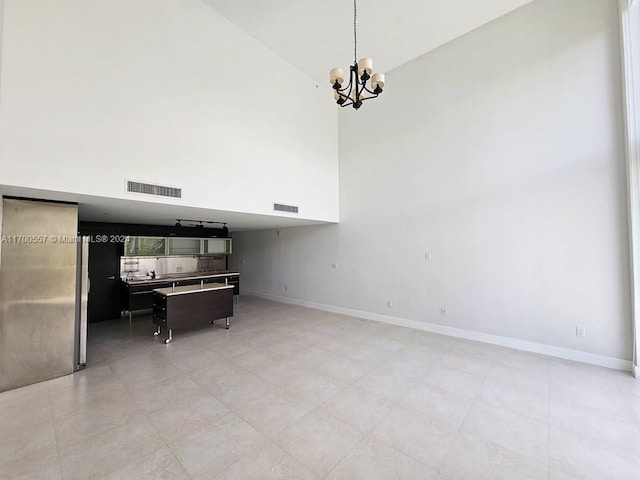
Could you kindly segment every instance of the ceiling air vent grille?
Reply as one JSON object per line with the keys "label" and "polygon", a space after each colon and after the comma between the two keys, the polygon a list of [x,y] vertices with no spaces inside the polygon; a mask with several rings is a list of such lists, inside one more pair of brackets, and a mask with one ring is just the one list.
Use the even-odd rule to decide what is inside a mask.
{"label": "ceiling air vent grille", "polygon": [[274,204],[274,210],[276,211],[280,211],[290,213],[298,213],[298,206],[294,206],[275,203]]}
{"label": "ceiling air vent grille", "polygon": [[159,196],[177,198],[182,198],[182,189],[180,188],[145,183],[128,180],[126,182],[126,191],[130,193],[135,193]]}

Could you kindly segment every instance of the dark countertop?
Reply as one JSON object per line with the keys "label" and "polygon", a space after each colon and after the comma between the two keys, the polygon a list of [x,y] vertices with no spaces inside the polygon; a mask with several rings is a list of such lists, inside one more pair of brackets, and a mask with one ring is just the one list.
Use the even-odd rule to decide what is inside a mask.
{"label": "dark countertop", "polygon": [[226,285],[222,283],[212,283],[205,286],[196,285],[171,287],[156,289],[154,289],[154,292],[164,296],[170,296],[187,294],[210,291],[217,290],[227,289],[231,289],[234,287],[231,285]]}
{"label": "dark countertop", "polygon": [[142,279],[138,280],[131,278],[122,280],[126,283],[132,285],[150,285],[158,283],[164,283],[185,280],[197,280],[211,278],[231,276],[229,275],[240,276],[239,272],[218,272],[216,273],[210,273],[196,274],[192,273],[186,274],[172,274],[164,276],[158,276],[154,279]]}

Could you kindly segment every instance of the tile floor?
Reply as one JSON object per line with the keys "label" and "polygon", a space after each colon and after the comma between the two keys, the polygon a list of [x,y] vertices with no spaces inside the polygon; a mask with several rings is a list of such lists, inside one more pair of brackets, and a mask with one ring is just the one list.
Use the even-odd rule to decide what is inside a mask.
{"label": "tile floor", "polygon": [[366,479],[511,480],[640,479],[640,381],[620,372],[333,314],[243,296],[229,331],[218,325],[176,335],[169,346],[153,336],[149,317],[134,317],[134,325],[118,321],[90,325],[89,367],[83,372],[0,394],[0,478],[5,479],[234,479]]}

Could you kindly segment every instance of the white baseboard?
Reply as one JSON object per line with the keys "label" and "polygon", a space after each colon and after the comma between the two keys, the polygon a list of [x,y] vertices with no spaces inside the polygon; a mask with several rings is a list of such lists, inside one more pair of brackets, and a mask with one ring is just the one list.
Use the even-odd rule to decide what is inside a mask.
{"label": "white baseboard", "polygon": [[640,366],[634,365],[632,365],[632,373],[635,378],[640,379]]}
{"label": "white baseboard", "polygon": [[631,361],[622,359],[544,344],[457,328],[422,322],[369,312],[313,302],[292,298],[246,291],[242,294],[283,303],[291,304],[365,319],[401,326],[463,339],[481,342],[550,356],[614,369],[632,372],[638,379],[640,374],[638,367],[634,367]]}

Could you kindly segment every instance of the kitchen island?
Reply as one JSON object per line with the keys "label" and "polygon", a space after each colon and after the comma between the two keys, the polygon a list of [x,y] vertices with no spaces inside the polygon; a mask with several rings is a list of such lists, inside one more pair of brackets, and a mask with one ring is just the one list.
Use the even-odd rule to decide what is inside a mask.
{"label": "kitchen island", "polygon": [[198,285],[175,286],[166,288],[158,288],[153,290],[153,323],[158,327],[154,335],[159,336],[163,327],[167,330],[167,337],[165,343],[171,343],[173,330],[177,328],[188,328],[208,322],[212,324],[217,319],[225,318],[227,330],[229,326],[229,319],[233,314],[233,294],[234,286],[222,283],[212,283],[206,284],[202,283]]}

